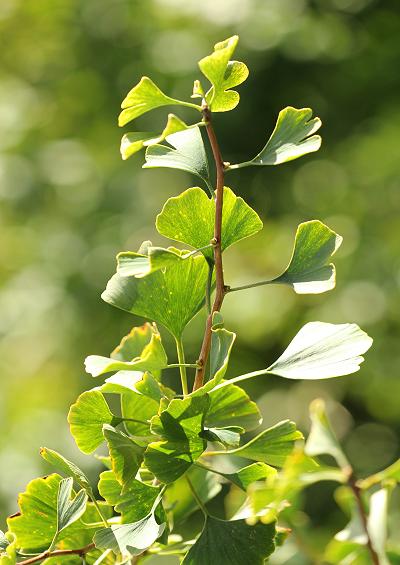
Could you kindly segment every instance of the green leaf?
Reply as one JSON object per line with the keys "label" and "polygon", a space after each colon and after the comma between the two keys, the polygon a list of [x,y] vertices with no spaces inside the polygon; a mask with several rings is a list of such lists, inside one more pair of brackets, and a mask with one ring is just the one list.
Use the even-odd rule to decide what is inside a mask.
{"label": "green leaf", "polygon": [[10,544],[10,542],[2,530],[0,530],[0,552],[2,552],[6,550],[6,549]]}
{"label": "green leaf", "polygon": [[124,559],[128,556],[140,555],[158,539],[162,534],[166,526],[165,521],[159,524],[156,519],[155,512],[151,511],[147,516],[136,522],[130,524],[112,525],[111,527],[102,529],[97,532],[94,537],[94,542],[97,548],[104,549],[110,549],[117,553],[121,553]]}
{"label": "green leaf", "polygon": [[227,447],[238,447],[240,443],[240,434],[244,432],[243,428],[239,427],[232,426],[227,428],[205,428],[205,429],[202,435],[207,441],[212,442],[217,442],[221,443]]}
{"label": "green leaf", "polygon": [[[112,277],[102,295],[104,301],[130,313],[147,318],[162,324],[176,339],[180,339],[184,328],[203,306],[209,269],[207,263],[202,256],[192,256],[164,270],[159,270],[141,279],[133,277],[121,277],[118,273]],[[188,252],[181,251],[182,256]]]}
{"label": "green leaf", "polygon": [[152,432],[161,436],[162,440],[149,444],[145,454],[145,463],[148,469],[163,483],[169,483],[174,481],[187,471],[200,456],[206,448],[206,442],[200,435],[204,430],[204,420],[209,404],[209,396],[205,395],[172,400],[168,407],[158,416],[153,417],[151,426]]}
{"label": "green leaf", "polygon": [[361,355],[371,347],[373,340],[355,324],[334,324],[319,322],[309,322],[301,329],[278,360],[265,371],[288,379],[323,379],[346,375],[356,372],[364,359]]}
{"label": "green leaf", "polygon": [[[209,428],[224,428],[234,426],[239,426],[247,431],[251,430],[259,426],[262,420],[261,415],[256,404],[251,400],[245,391],[241,388],[232,384],[227,385],[209,392],[210,404],[205,420],[205,425]],[[199,389],[193,396],[204,394],[203,389]]]}
{"label": "green leaf", "polygon": [[[179,524],[189,517],[194,512],[198,510],[199,506],[189,486],[185,476],[181,477],[167,487],[164,499],[166,506],[166,510],[170,509],[173,513],[173,519],[175,524]],[[188,478],[195,489],[197,495],[204,505],[220,493],[222,486],[216,474],[201,467],[196,466],[192,466],[187,473]]]}
{"label": "green leaf", "polygon": [[166,249],[158,247],[148,246],[146,249],[147,256],[137,252],[120,252],[117,256],[117,271],[120,276],[134,276],[137,278],[142,278],[160,269],[164,269],[171,266],[185,258],[180,256],[182,255],[170,249]]}
{"label": "green leaf", "polygon": [[135,477],[143,460],[144,448],[138,445],[127,435],[106,424],[103,427],[103,434],[108,446],[112,465],[112,469],[118,481],[123,485]]}
{"label": "green leaf", "polygon": [[275,476],[277,472],[276,469],[262,462],[257,462],[249,465],[245,467],[240,469],[233,474],[229,474],[225,473],[223,476],[238,486],[243,490],[247,490],[248,486],[254,482],[264,480],[271,476]]}
{"label": "green leaf", "polygon": [[151,132],[131,132],[126,134],[122,137],[120,150],[123,161],[129,158],[129,157],[143,148],[158,144],[164,140],[168,136],[173,134],[191,128],[179,118],[173,114],[169,114],[168,117],[167,123],[163,131],[158,135]]}
{"label": "green leaf", "polygon": [[[194,249],[199,249],[209,245],[214,234],[215,202],[213,198],[209,198],[205,192],[198,187],[188,189],[178,196],[168,199],[156,220],[156,228],[161,235],[180,242],[191,245]],[[222,250],[226,249],[231,245],[258,232],[264,226],[258,215],[241,197],[237,197],[230,188],[224,187],[224,193],[222,223]],[[213,259],[213,250],[209,248],[202,251],[208,259]]]}
{"label": "green leaf", "polygon": [[230,170],[255,165],[276,165],[296,159],[308,153],[317,151],[321,145],[321,137],[318,135],[313,135],[321,126],[321,120],[317,117],[311,119],[313,111],[309,108],[297,109],[289,106],[280,112],[278,118],[275,128],[267,143],[257,156],[251,160],[242,163],[228,166]]}
{"label": "green leaf", "polygon": [[212,564],[225,565],[243,565],[247,563],[253,565],[263,565],[266,558],[274,552],[275,546],[274,540],[276,532],[274,523],[268,524],[258,523],[252,526],[248,525],[245,520],[224,521],[207,515],[202,533],[183,560],[182,565],[208,565]]}
{"label": "green leaf", "polygon": [[134,119],[156,108],[169,105],[174,105],[187,106],[201,111],[200,106],[190,103],[174,99],[167,96],[160,90],[150,78],[146,77],[142,77],[140,81],[136,86],[132,88],[123,101],[121,105],[122,111],[119,117],[119,125],[123,126]]}
{"label": "green leaf", "polygon": [[[52,474],[47,477],[35,479],[28,484],[25,492],[19,495],[18,502],[21,511],[8,518],[7,521],[10,532],[16,536],[17,546],[27,553],[41,552],[47,549],[51,543],[57,530],[57,508],[58,490],[62,477],[56,474]],[[56,547],[66,549],[82,547],[91,542],[95,527],[88,529],[86,524],[97,522],[99,518],[97,509],[92,504],[88,503],[86,510],[81,519],[66,528],[59,534]],[[112,508],[102,506],[102,512],[107,519],[112,515]]]}
{"label": "green leaf", "polygon": [[244,63],[236,61],[230,61],[239,39],[239,36],[232,36],[226,40],[215,44],[213,53],[199,61],[199,65],[200,69],[212,85],[211,89],[206,93],[205,98],[212,112],[222,112],[231,110],[235,108],[239,102],[240,97],[238,93],[230,89],[243,83],[248,76],[249,72],[247,67]]}
{"label": "green leaf", "polygon": [[333,264],[327,264],[331,256],[335,253],[342,243],[343,238],[337,234],[321,222],[317,220],[313,220],[299,225],[296,234],[294,247],[291,260],[284,273],[270,282],[273,283],[282,283],[290,285],[299,294],[314,294],[324,292],[332,289],[335,285],[335,268]]}
{"label": "green leaf", "polygon": [[77,402],[72,405],[69,412],[68,417],[71,433],[79,449],[84,453],[89,454],[93,452],[104,440],[102,429],[104,424],[116,425],[116,421],[107,404],[102,393],[97,390],[91,390],[83,393],[78,397]]}
{"label": "green leaf", "polygon": [[270,428],[266,429],[246,444],[236,449],[221,453],[230,454],[280,467],[284,464],[287,457],[293,450],[296,439],[303,439],[303,435],[296,428],[296,424],[286,419]]}
{"label": "green leaf", "polygon": [[94,377],[113,371],[157,371],[166,367],[168,363],[167,357],[161,341],[161,337],[156,328],[148,324],[145,328],[149,340],[140,352],[135,350],[137,345],[142,341],[142,336],[138,339],[136,339],[138,332],[133,331],[123,339],[123,344],[118,351],[123,348],[123,356],[127,355],[128,350],[133,351],[134,355],[128,361],[110,358],[94,355],[88,356],[85,361],[85,365],[86,371]]}
{"label": "green leaf", "polygon": [[83,490],[79,491],[74,498],[72,493],[73,481],[72,476],[61,480],[58,487],[57,508],[57,527],[55,537],[63,530],[79,519],[85,511],[88,498],[86,492]]}
{"label": "green leaf", "polygon": [[370,508],[367,527],[373,547],[378,555],[380,565],[390,565],[386,554],[387,532],[388,508],[390,489],[388,488],[383,488],[371,494],[370,501]]}
{"label": "green leaf", "polygon": [[73,463],[57,452],[48,448],[44,447],[40,449],[40,455],[50,464],[60,471],[73,478],[73,480],[89,493],[92,493],[92,488],[90,484],[89,480],[83,471]]}
{"label": "green leaf", "polygon": [[210,369],[210,373],[214,385],[218,384],[223,378],[227,370],[230,356],[233,345],[236,338],[236,334],[227,330],[223,326],[223,318],[219,312],[215,312],[213,315],[213,323],[211,331]]}
{"label": "green leaf", "polygon": [[309,456],[315,456],[323,454],[329,454],[336,460],[340,468],[344,470],[351,469],[350,465],[341,447],[331,426],[326,413],[324,400],[320,399],[315,399],[310,406],[311,430],[306,442],[305,451]]}
{"label": "green leaf", "polygon": [[142,167],[146,168],[167,167],[182,170],[190,173],[202,179],[211,191],[211,185],[208,162],[200,130],[198,125],[188,129],[168,136],[166,140],[172,147],[164,145],[153,145],[147,148],[145,156],[146,162]]}
{"label": "green leaf", "polygon": [[100,495],[105,499],[108,504],[114,507],[115,511],[121,514],[122,523],[130,523],[138,521],[149,514],[160,492],[160,488],[143,483],[138,480],[132,479],[123,486],[118,481],[113,471],[104,471],[100,475],[98,487]]}

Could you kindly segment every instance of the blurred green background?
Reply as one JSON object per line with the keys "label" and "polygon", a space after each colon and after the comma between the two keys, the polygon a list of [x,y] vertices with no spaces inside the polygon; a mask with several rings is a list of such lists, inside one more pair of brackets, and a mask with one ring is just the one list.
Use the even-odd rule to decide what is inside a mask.
{"label": "blurred green background", "polygon": [[[400,170],[399,147],[400,125],[400,12],[398,0],[132,0],[0,0],[0,260],[1,278],[0,301],[0,517],[16,510],[16,495],[30,479],[47,471],[38,454],[40,444],[59,449],[90,472],[97,472],[96,461],[79,453],[69,435],[65,414],[79,392],[96,384],[82,369],[86,354],[108,354],[131,326],[142,322],[101,302],[100,294],[115,268],[115,254],[121,250],[135,250],[144,238],[165,245],[153,226],[164,201],[196,182],[181,171],[142,170],[143,153],[123,164],[118,153],[121,133],[116,124],[121,99],[143,74],[151,76],[168,95],[188,99],[197,72],[196,61],[210,52],[214,43],[238,32],[241,39],[236,57],[249,65],[251,76],[240,89],[242,101],[236,111],[214,117],[225,161],[246,160],[257,153],[272,130],[279,110],[288,105],[309,106],[323,119],[323,146],[319,152],[280,167],[251,168],[228,174],[227,183],[257,209],[266,224],[262,233],[226,253],[226,279],[229,284],[241,284],[278,274],[288,260],[297,223],[317,217],[344,236],[344,243],[337,255],[338,281],[336,290],[319,296],[298,296],[285,288],[260,288],[227,296],[224,308],[227,328],[239,332],[230,374],[258,369],[276,358],[303,323],[313,320],[359,323],[376,341],[359,374],[331,381],[290,383],[277,379],[259,380],[246,386],[251,395],[259,399],[266,425],[290,416],[304,431],[308,429],[308,402],[319,395],[329,400],[331,417],[359,476],[381,469],[399,457],[400,400]],[[306,503],[314,531],[323,537],[337,531],[345,521],[331,499],[332,489],[325,487],[310,492]],[[196,358],[204,319],[200,317],[187,329],[186,342],[188,357]],[[154,129],[154,121],[163,122],[164,111],[137,120],[136,129]]]}

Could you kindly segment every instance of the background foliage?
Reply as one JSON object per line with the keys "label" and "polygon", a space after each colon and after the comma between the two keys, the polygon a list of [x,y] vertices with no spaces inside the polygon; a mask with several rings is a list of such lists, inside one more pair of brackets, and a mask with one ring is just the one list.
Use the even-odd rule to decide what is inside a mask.
{"label": "background foliage", "polygon": [[[312,107],[323,120],[323,147],[317,154],[275,169],[243,169],[232,177],[233,188],[261,213],[266,229],[225,254],[227,281],[234,286],[278,274],[287,265],[296,224],[317,216],[345,238],[337,256],[338,280],[337,289],[324,296],[297,296],[284,287],[261,288],[227,296],[224,311],[227,326],[240,336],[233,352],[230,376],[257,368],[278,355],[300,326],[310,320],[359,323],[376,340],[360,373],[334,381],[292,383],[277,379],[246,385],[253,396],[259,397],[266,427],[288,416],[307,432],[309,401],[319,395],[329,400],[331,416],[349,457],[360,476],[382,468],[399,457],[400,396],[399,301],[400,260],[398,132],[400,127],[399,76],[395,71],[400,54],[400,20],[396,0],[204,0],[200,3],[181,0],[2,0],[0,7],[0,111],[1,285],[0,297],[1,365],[0,428],[0,516],[16,509],[16,494],[32,478],[47,471],[37,452],[41,444],[58,449],[92,473],[92,460],[78,453],[67,430],[66,411],[79,392],[95,384],[83,371],[83,358],[92,351],[106,356],[132,324],[132,317],[102,303],[99,296],[115,267],[113,257],[120,249],[135,249],[147,236],[161,202],[191,185],[183,172],[141,170],[139,156],[122,164],[119,153],[120,132],[115,122],[121,99],[142,74],[150,75],[162,89],[180,98],[197,71],[192,64],[218,39],[237,33],[241,36],[240,56],[251,70],[237,113],[216,115],[215,122],[225,159],[237,163],[256,153],[274,124],[278,111],[287,105]],[[304,511],[297,520],[313,523],[317,545],[345,524],[325,484],[309,490]],[[196,356],[204,320],[198,317],[187,330],[188,355]],[[154,128],[154,114],[151,125],[146,116],[140,118],[143,130]],[[154,228],[153,243],[162,243]]]}

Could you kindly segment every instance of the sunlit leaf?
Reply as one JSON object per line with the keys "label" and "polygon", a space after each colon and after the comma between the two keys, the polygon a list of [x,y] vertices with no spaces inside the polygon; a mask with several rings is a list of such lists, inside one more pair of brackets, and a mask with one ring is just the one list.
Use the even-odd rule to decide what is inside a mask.
{"label": "sunlit leaf", "polygon": [[151,430],[156,434],[161,436],[162,440],[149,444],[145,454],[145,463],[147,467],[161,482],[168,483],[173,482],[189,469],[193,463],[197,460],[206,448],[206,440],[199,435],[204,431],[204,420],[209,404],[209,399],[207,395],[197,396],[172,400],[168,407],[157,416],[153,416]]}
{"label": "sunlit leaf", "polygon": [[[178,196],[168,199],[156,220],[156,226],[159,233],[171,239],[190,245],[196,249],[202,248],[209,245],[214,233],[215,209],[215,202],[213,198],[209,198],[205,192],[197,186],[186,190]],[[258,215],[241,197],[237,197],[230,188],[224,187],[224,193],[222,223],[222,250],[226,249],[231,245],[258,232],[264,226]],[[209,248],[202,251],[210,260],[213,256],[213,250]]]}
{"label": "sunlit leaf", "polygon": [[199,66],[201,71],[205,75],[212,85],[211,89],[205,95],[207,103],[213,112],[222,112],[231,110],[235,108],[239,102],[240,97],[238,93],[230,89],[243,83],[248,76],[249,72],[245,63],[230,60],[239,40],[238,36],[232,36],[226,40],[218,43],[214,47],[214,52],[208,56],[199,61]]}
{"label": "sunlit leaf", "polygon": [[370,495],[370,505],[367,526],[372,545],[378,556],[380,561],[380,565],[391,565],[386,554],[386,546],[388,534],[387,528],[388,516],[388,509],[390,489],[388,488],[383,488]]}
{"label": "sunlit leaf", "polygon": [[185,327],[189,322],[203,306],[209,268],[203,256],[192,256],[164,270],[159,270],[141,279],[134,277],[122,277],[117,273],[111,279],[102,295],[104,301],[121,309],[157,322],[163,325],[179,340]]}
{"label": "sunlit leaf", "polygon": [[40,454],[48,463],[52,465],[60,471],[73,478],[73,480],[77,483],[88,492],[92,492],[92,489],[89,480],[83,471],[73,463],[57,452],[45,447],[40,449]]}
{"label": "sunlit leaf", "polygon": [[130,480],[122,487],[112,470],[101,472],[98,488],[100,495],[104,498],[109,505],[113,506],[116,511],[121,514],[122,519],[122,523],[130,523],[135,522],[143,518],[149,514],[160,492],[160,488],[143,483],[135,479]]}
{"label": "sunlit leaf", "polygon": [[319,322],[310,322],[301,329],[278,360],[265,371],[288,379],[322,379],[346,375],[356,372],[364,359],[362,355],[371,347],[373,340],[355,324],[334,324]]}
{"label": "sunlit leaf", "polygon": [[238,447],[240,443],[240,435],[244,432],[243,428],[235,426],[230,427],[222,428],[205,428],[205,429],[202,435],[207,441],[212,442],[217,442],[222,444],[227,447]]}
{"label": "sunlit leaf", "polygon": [[304,438],[301,432],[296,429],[295,423],[288,420],[285,420],[272,427],[265,430],[244,445],[232,450],[227,451],[226,453],[232,454],[259,462],[263,462],[271,465],[280,467],[284,464],[287,457],[293,450],[296,440]]}
{"label": "sunlit leaf", "polygon": [[6,550],[6,549],[10,544],[10,542],[2,530],[0,530],[0,552],[2,552]]}
{"label": "sunlit leaf", "polygon": [[314,220],[300,224],[297,230],[292,257],[288,266],[283,274],[271,281],[271,283],[283,283],[292,286],[296,293],[301,294],[312,294],[324,292],[332,289],[335,285],[335,268],[333,264],[328,264],[329,259],[337,250],[341,244],[343,238],[337,234],[321,222],[317,220]]}
{"label": "sunlit leaf", "polygon": [[329,454],[336,460],[340,468],[345,469],[351,469],[350,465],[341,447],[331,426],[326,413],[324,400],[320,399],[315,399],[310,406],[311,429],[305,445],[305,452],[311,456],[317,456],[323,454]]}
{"label": "sunlit leaf", "polygon": [[225,565],[243,565],[247,563],[253,565],[263,565],[266,558],[275,551],[275,523],[267,524],[258,523],[251,526],[247,524],[245,520],[224,521],[207,515],[202,533],[183,560],[183,565],[208,565],[212,564]]}
{"label": "sunlit leaf", "polygon": [[[180,523],[194,512],[200,508],[187,482],[186,474],[167,487],[164,499],[167,511],[169,507],[173,512],[174,523]],[[197,466],[192,466],[187,473],[191,483],[195,489],[197,495],[204,504],[205,504],[219,494],[222,488],[221,482],[216,474]]]}
{"label": "sunlit leaf", "polygon": [[[226,386],[209,392],[210,404],[205,420],[205,425],[210,428],[224,428],[234,426],[239,426],[247,431],[251,430],[259,426],[262,420],[261,415],[256,404],[251,400],[245,391],[241,388],[232,384]],[[204,394],[201,388],[192,395],[194,396]]]}
{"label": "sunlit leaf", "polygon": [[167,96],[160,90],[150,78],[146,77],[142,77],[140,81],[136,86],[132,88],[123,101],[121,105],[122,111],[119,117],[119,125],[123,126],[134,119],[145,113],[158,107],[172,105],[188,106],[202,111],[200,107],[190,103],[174,99]]}
{"label": "sunlit leaf", "polygon": [[119,421],[114,418],[102,393],[96,389],[82,393],[71,407],[68,416],[71,433],[75,440],[77,445],[82,452],[88,454],[92,453],[104,440],[102,429],[104,424],[116,425]]}
{"label": "sunlit leaf", "polygon": [[164,129],[160,134],[156,134],[148,132],[129,132],[122,137],[120,149],[122,159],[125,160],[135,153],[141,150],[142,148],[147,147],[161,143],[166,137],[175,133],[188,129],[191,126],[189,126],[179,118],[173,114],[169,114],[168,117],[167,123]]}
{"label": "sunlit leaf", "polygon": [[156,371],[165,368],[168,363],[167,357],[161,341],[161,337],[156,328],[148,324],[145,331],[149,339],[140,352],[139,350],[141,345],[143,345],[142,336],[137,338],[138,333],[134,330],[126,337],[123,345],[124,357],[127,353],[129,347],[133,351],[133,356],[128,361],[94,355],[88,356],[85,360],[85,365],[86,371],[95,377],[113,371]]}
{"label": "sunlit leaf", "polygon": [[393,480],[400,483],[400,458],[391,465],[385,469],[366,478],[358,481],[357,484],[361,489],[367,489],[376,484],[382,483],[384,481]]}
{"label": "sunlit leaf", "polygon": [[108,528],[102,529],[95,533],[94,540],[97,548],[104,549],[110,549],[115,552],[120,553],[125,557],[131,555],[140,555],[158,539],[162,534],[166,526],[166,522],[158,523],[154,511],[152,511],[147,516],[136,522],[128,524],[114,525]]}
{"label": "sunlit leaf", "polygon": [[276,475],[277,471],[276,469],[262,462],[256,462],[258,463],[253,463],[240,469],[233,473],[229,473],[217,471],[214,471],[236,485],[243,490],[247,490],[248,486],[254,482],[264,480],[269,477]]}
{"label": "sunlit leaf", "polygon": [[289,106],[280,112],[278,118],[275,128],[267,143],[257,156],[251,160],[242,163],[228,166],[230,170],[248,166],[257,165],[276,165],[296,159],[308,153],[317,151],[321,145],[321,137],[318,135],[312,135],[321,127],[321,121],[318,117],[312,118],[312,110],[309,108],[297,109]]}
{"label": "sunlit leaf", "polygon": [[181,254],[170,249],[166,249],[158,247],[148,246],[146,250],[147,255],[144,255],[138,252],[120,252],[117,256],[117,273],[122,276],[134,276],[137,278],[141,278],[155,272],[160,269],[164,269],[173,265],[182,260]]}
{"label": "sunlit leaf", "polygon": [[199,127],[196,126],[188,129],[168,136],[166,140],[172,147],[164,145],[153,145],[147,148],[145,157],[146,161],[142,168],[168,167],[185,171],[197,176],[203,180],[207,186],[211,189],[211,184],[209,176],[209,167],[203,141]]}

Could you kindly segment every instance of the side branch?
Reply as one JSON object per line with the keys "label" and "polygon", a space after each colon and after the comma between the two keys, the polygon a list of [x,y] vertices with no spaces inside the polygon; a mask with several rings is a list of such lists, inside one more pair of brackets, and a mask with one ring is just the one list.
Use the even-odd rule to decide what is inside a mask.
{"label": "side branch", "polygon": [[69,549],[63,550],[47,551],[40,554],[36,556],[26,560],[18,562],[18,565],[28,565],[42,561],[49,558],[59,557],[69,555],[77,555],[83,557],[87,553],[95,548],[95,544],[93,543],[79,549]]}
{"label": "side branch", "polygon": [[220,309],[224,298],[225,292],[222,257],[222,249],[221,245],[222,237],[222,219],[225,165],[222,157],[211,119],[212,117],[208,106],[203,106],[203,116],[216,167],[215,211],[214,234],[213,240],[215,273],[216,277],[216,289],[214,301],[211,311],[208,316],[202,345],[198,361],[199,367],[196,373],[193,390],[196,390],[202,386],[204,381],[204,375],[211,344],[212,314]]}

